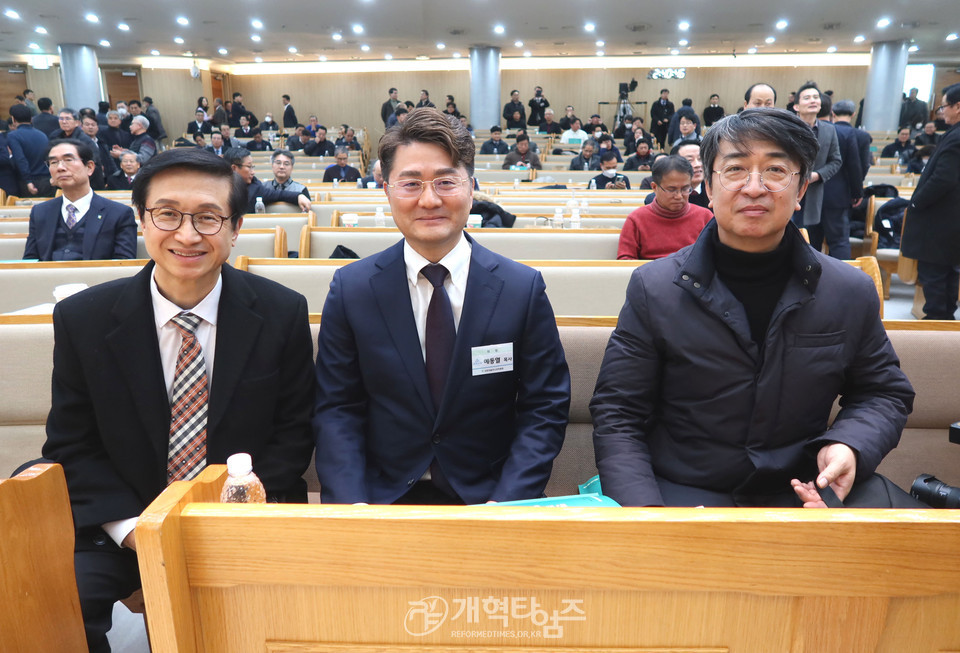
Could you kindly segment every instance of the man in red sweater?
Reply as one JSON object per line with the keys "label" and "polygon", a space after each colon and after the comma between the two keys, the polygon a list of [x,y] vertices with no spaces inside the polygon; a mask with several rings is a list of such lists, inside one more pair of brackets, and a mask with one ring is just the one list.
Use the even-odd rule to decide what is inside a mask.
{"label": "man in red sweater", "polygon": [[654,201],[633,211],[625,222],[620,235],[618,250],[618,259],[651,259],[662,258],[694,243],[703,228],[713,217],[711,210],[689,203],[689,197],[692,191],[693,168],[687,160],[677,155],[658,157],[652,168],[652,184],[655,194]]}

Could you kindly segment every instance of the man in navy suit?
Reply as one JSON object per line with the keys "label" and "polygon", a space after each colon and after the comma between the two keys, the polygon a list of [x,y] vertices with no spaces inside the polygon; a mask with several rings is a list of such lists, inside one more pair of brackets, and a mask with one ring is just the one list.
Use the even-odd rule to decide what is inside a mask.
{"label": "man in navy suit", "polygon": [[318,387],[314,429],[317,445],[316,462],[324,503],[468,504],[536,498],[543,494],[555,458],[562,446],[568,415],[571,382],[553,314],[540,273],[487,250],[463,232],[471,206],[474,145],[463,125],[432,107],[412,110],[407,120],[380,139],[379,151],[385,191],[403,240],[382,252],[340,269],[334,276],[323,311],[316,370]]}
{"label": "man in navy suit", "polygon": [[90,178],[96,166],[91,148],[85,143],[67,139],[52,141],[46,157],[53,183],[62,190],[63,195],[34,206],[31,210],[28,235],[23,258],[47,261],[105,259],[128,259],[135,258],[137,231],[131,207],[97,196],[91,189]]}
{"label": "man in navy suit", "polygon": [[[305,298],[281,285],[224,265],[238,236],[246,203],[246,189],[227,161],[196,148],[176,148],[153,157],[136,177],[132,194],[151,261],[135,276],[95,286],[58,303],[53,314],[55,340],[51,406],[43,455],[64,467],[75,524],[75,571],[90,652],[110,651],[105,635],[110,628],[112,605],[140,587],[134,525],[141,512],[172,481],[192,478],[208,463],[222,464],[231,453],[248,452],[271,501],[306,501],[306,485],[301,477],[309,463],[313,446],[309,423],[314,397],[311,342]],[[190,434],[183,434],[179,416],[189,414]],[[192,453],[185,467],[177,454],[182,448]],[[177,371],[191,370],[187,380]]]}

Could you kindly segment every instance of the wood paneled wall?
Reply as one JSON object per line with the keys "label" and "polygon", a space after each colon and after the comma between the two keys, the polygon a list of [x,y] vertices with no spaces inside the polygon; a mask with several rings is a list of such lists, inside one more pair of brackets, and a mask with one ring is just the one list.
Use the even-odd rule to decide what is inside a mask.
{"label": "wood paneled wall", "polygon": [[144,95],[151,97],[160,112],[164,126],[169,138],[165,144],[169,145],[186,130],[187,124],[194,119],[197,98],[204,94],[204,85],[201,78],[194,79],[188,70],[163,70],[142,68],[141,73],[141,86]]}
{"label": "wood paneled wall", "polygon": [[53,102],[54,112],[64,105],[63,93],[59,66],[52,66],[46,70],[37,69],[27,66],[26,71],[26,87],[34,91],[38,101],[41,97],[49,97]]}

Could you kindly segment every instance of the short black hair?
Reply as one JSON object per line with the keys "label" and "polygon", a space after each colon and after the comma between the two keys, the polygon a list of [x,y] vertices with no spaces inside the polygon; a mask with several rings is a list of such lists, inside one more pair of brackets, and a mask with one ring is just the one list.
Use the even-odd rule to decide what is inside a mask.
{"label": "short black hair", "polygon": [[103,113],[105,113],[110,110],[110,106],[109,102],[105,101],[99,101],[98,104],[98,110]]}
{"label": "short black hair", "polygon": [[682,106],[692,107],[693,101],[691,98],[684,98],[681,102]]}
{"label": "short black hair", "polygon": [[192,172],[230,180],[231,186],[229,200],[230,217],[233,228],[236,229],[239,220],[245,211],[247,204],[247,193],[246,184],[232,169],[231,165],[225,160],[206,150],[195,148],[171,148],[152,157],[141,168],[134,180],[131,195],[132,202],[142,223],[145,217],[146,201],[150,183],[154,176],[167,170],[182,169]]}
{"label": "short black hair", "polygon": [[242,93],[240,92],[233,92],[232,97],[234,99],[236,99],[238,97],[242,97]]}
{"label": "short black hair", "polygon": [[243,147],[234,147],[229,149],[223,154],[223,159],[232,165],[238,166],[238,167],[242,165],[244,159],[251,156],[251,152]]}
{"label": "short black hair", "polygon": [[53,104],[52,100],[48,97],[40,97],[37,102],[38,109],[42,111],[46,111],[50,109]]}
{"label": "short black hair", "polygon": [[744,148],[747,142],[754,141],[768,142],[777,145],[794,162],[799,166],[800,178],[805,181],[812,169],[819,146],[817,138],[810,127],[794,114],[786,110],[766,107],[745,109],[740,113],[727,116],[716,123],[707,131],[701,144],[701,153],[706,183],[711,186],[714,162],[718,154],[720,142],[728,142],[736,148]]}
{"label": "short black hair", "polygon": [[148,103],[152,105],[153,104],[153,100],[151,96],[144,96],[142,101]]}
{"label": "short black hair", "polygon": [[839,100],[833,104],[833,111],[836,116],[852,116],[856,110],[856,106],[854,102],[850,100]]}
{"label": "short black hair", "polygon": [[398,91],[399,90],[395,87],[391,87],[388,91],[388,94],[391,94]]}
{"label": "short black hair", "polygon": [[517,143],[530,140],[528,135],[524,133],[518,133],[516,136],[516,141]]}
{"label": "short black hair", "polygon": [[9,112],[12,118],[18,123],[23,124],[27,124],[31,123],[32,115],[30,108],[25,105],[19,104],[11,106]]}
{"label": "short black hair", "polygon": [[496,132],[502,132],[502,128],[498,125],[494,125],[490,128],[491,133]]}
{"label": "short black hair", "polygon": [[668,92],[669,94],[669,89],[666,88],[662,88],[660,92],[661,94],[665,92]]}
{"label": "short black hair", "polygon": [[515,93],[519,95],[519,90],[517,89],[512,89],[510,93],[511,96]]}
{"label": "short black hair", "polygon": [[272,163],[277,157],[282,156],[289,158],[291,162],[292,167],[295,163],[295,158],[293,154],[290,150],[284,149],[278,149],[273,151],[270,159]]}
{"label": "short black hair", "polygon": [[777,96],[777,92],[773,86],[765,82],[759,82],[751,85],[747,90],[744,95],[744,101],[749,102],[753,91],[756,87],[761,86],[766,86],[770,88],[773,92],[774,98],[774,102],[776,102]]}
{"label": "short black hair", "polygon": [[798,99],[803,91],[812,89],[817,91],[819,96],[821,97],[821,103],[823,95],[816,83],[812,81],[806,81],[795,93]]}
{"label": "short black hair", "polygon": [[425,95],[429,96],[429,91],[426,89],[421,89],[421,93],[425,94]]}
{"label": "short black hair", "polygon": [[408,100],[404,102],[405,106],[409,109],[411,109],[415,107],[415,104],[411,101]]}
{"label": "short black hair", "polygon": [[712,93],[709,97],[709,99],[711,99],[715,97],[719,99],[719,95],[716,93]]}
{"label": "short black hair", "polygon": [[282,99],[289,101],[290,101],[291,97],[287,94],[283,94],[282,97]]}
{"label": "short black hair", "polygon": [[126,103],[128,107],[135,105],[139,107],[143,107],[138,99],[133,99]]}
{"label": "short black hair", "polygon": [[75,139],[63,138],[50,141],[44,155],[44,161],[48,158],[52,149],[57,146],[62,145],[70,145],[75,147],[78,155],[85,166],[89,162],[93,161],[94,154],[92,148],[86,143]]}
{"label": "short black hair", "polygon": [[616,160],[616,153],[611,150],[607,150],[602,154],[600,158],[601,162],[608,162],[612,160]]}
{"label": "short black hair", "polygon": [[27,88],[23,91],[23,95],[25,95],[29,94],[33,92],[32,89]]}
{"label": "short black hair", "polygon": [[651,174],[653,182],[659,185],[665,175],[671,172],[679,172],[688,176],[692,179],[694,172],[693,168],[689,161],[679,155],[659,156],[654,162],[651,168]]}
{"label": "short black hair", "polygon": [[613,142],[613,139],[611,135],[607,133],[603,133],[600,137],[597,138],[598,144],[604,142],[608,141]]}
{"label": "short black hair", "polygon": [[79,120],[79,117],[76,111],[71,108],[67,107],[62,107],[58,112],[58,116],[66,113],[72,116],[74,120]]}
{"label": "short black hair", "polygon": [[406,114],[409,112],[405,105],[398,105],[394,113],[399,116],[399,115]]}
{"label": "short black hair", "polygon": [[942,93],[946,98],[949,104],[960,102],[960,83],[956,83],[943,88]]}

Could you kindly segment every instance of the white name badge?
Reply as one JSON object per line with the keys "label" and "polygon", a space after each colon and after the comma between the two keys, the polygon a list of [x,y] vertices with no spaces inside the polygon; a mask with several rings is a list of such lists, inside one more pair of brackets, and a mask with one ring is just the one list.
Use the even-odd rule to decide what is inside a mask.
{"label": "white name badge", "polygon": [[471,348],[472,370],[472,375],[476,376],[513,371],[513,342]]}

